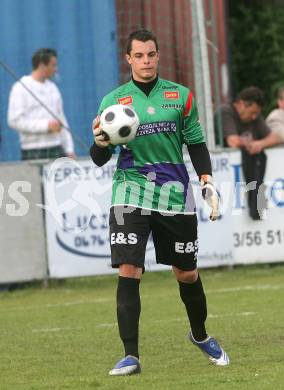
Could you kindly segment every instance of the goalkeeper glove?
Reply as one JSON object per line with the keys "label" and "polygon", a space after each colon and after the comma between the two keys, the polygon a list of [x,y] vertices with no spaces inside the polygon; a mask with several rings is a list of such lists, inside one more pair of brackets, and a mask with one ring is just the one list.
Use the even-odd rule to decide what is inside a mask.
{"label": "goalkeeper glove", "polygon": [[101,126],[100,121],[100,116],[98,116],[93,120],[92,124],[93,136],[94,134],[95,141],[98,146],[102,148],[107,147],[109,144],[109,140],[107,136],[104,132]]}
{"label": "goalkeeper glove", "polygon": [[100,117],[98,114],[93,121],[92,123],[92,127],[93,131],[97,128],[101,129],[100,126]]}
{"label": "goalkeeper glove", "polygon": [[202,194],[203,199],[205,200],[211,209],[210,220],[214,221],[218,218],[219,214],[219,204],[220,202],[219,195],[213,183],[213,179],[211,175],[202,175],[200,179]]}

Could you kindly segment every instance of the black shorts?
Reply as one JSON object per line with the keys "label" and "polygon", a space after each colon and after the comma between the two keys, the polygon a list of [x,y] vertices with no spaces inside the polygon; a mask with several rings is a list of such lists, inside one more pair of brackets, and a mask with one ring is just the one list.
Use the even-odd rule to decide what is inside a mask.
{"label": "black shorts", "polygon": [[[196,215],[170,214],[164,214],[154,211],[144,210],[133,207],[131,213],[129,207],[123,210],[123,206],[116,206],[111,208],[109,221],[110,227],[110,239],[112,267],[115,268],[122,264],[130,264],[144,269],[146,245],[151,231],[156,254],[156,262],[167,265],[173,265],[182,270],[193,270],[196,268],[198,248],[197,231],[197,219]],[[127,209],[129,212],[122,212]],[[147,215],[144,215],[146,211]]]}

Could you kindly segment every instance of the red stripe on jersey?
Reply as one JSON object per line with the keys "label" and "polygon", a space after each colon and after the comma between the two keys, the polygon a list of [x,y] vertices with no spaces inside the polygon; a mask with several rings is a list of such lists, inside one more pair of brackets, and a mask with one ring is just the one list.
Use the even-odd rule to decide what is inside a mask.
{"label": "red stripe on jersey", "polygon": [[188,97],[185,108],[184,112],[184,116],[188,116],[189,113],[191,109],[192,105],[192,100],[193,96],[191,91],[188,96]]}

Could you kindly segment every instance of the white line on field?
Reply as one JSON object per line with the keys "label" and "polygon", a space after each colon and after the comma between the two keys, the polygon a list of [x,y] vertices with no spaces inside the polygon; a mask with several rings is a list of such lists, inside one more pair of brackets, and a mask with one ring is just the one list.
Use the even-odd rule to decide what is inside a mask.
{"label": "white line on field", "polygon": [[[210,314],[206,317],[209,318],[220,318],[229,317],[246,316],[255,315],[258,313],[256,312],[241,312],[239,313],[221,314]],[[184,317],[176,317],[178,318],[167,319],[163,319],[151,321],[154,323],[158,323],[167,321],[168,322],[175,322],[184,321],[187,319]]]}
{"label": "white line on field", "polygon": [[104,328],[113,327],[118,325],[117,322],[113,322],[115,323],[105,323],[97,324],[96,327],[99,328]]}
{"label": "white line on field", "polygon": [[[73,301],[61,303],[48,304],[38,305],[32,305],[26,306],[22,304],[20,306],[16,306],[8,308],[3,308],[5,307],[0,308],[0,312],[22,311],[38,309],[64,307],[79,305],[89,304],[106,303],[115,301],[115,296],[108,298],[100,298],[87,300],[83,300]],[[284,288],[284,284],[274,285],[267,284],[265,285],[248,285],[240,287],[236,287],[215,289],[211,289],[205,290],[206,294],[223,293],[239,292],[246,291],[251,291],[274,290],[279,290]],[[143,294],[142,298],[148,298],[152,299],[153,296],[150,294]],[[155,297],[159,297],[156,294]]]}
{"label": "white line on field", "polygon": [[[32,329],[33,334],[34,333],[43,333],[69,331],[77,330],[81,330],[84,328],[82,327],[75,327],[77,328],[68,327],[58,328],[60,327],[57,328],[50,328]],[[210,314],[209,313],[208,318],[221,318],[228,317],[247,316],[256,315],[257,313],[258,312],[249,311],[245,311],[240,313],[220,314]],[[186,321],[186,317],[180,317],[176,318],[170,318],[151,321],[155,324],[163,322],[182,322]],[[107,322],[105,323],[98,324],[97,323],[96,328],[112,328],[117,326],[117,322]]]}
{"label": "white line on field", "polygon": [[107,302],[112,301],[115,299],[113,298],[97,298],[99,299],[88,300],[72,301],[63,303],[49,304],[44,305],[44,307],[51,308],[55,307],[70,306],[85,304],[92,303],[103,303]]}
{"label": "white line on field", "polygon": [[[220,314],[210,314],[209,313],[208,318],[220,318],[229,317],[246,316],[257,315],[257,312],[240,312],[240,313]],[[179,317],[175,318],[159,319],[151,321],[151,323],[171,322],[175,322],[186,321],[186,317]],[[114,323],[101,323],[96,325],[97,328],[108,328],[117,326],[117,322],[112,322]]]}
{"label": "white line on field", "polygon": [[84,328],[80,327],[76,327],[78,328],[72,327],[65,327],[59,328],[61,327],[57,327],[55,328],[48,328],[36,329],[32,329],[33,334],[34,333],[45,332],[52,332],[67,331],[72,330],[70,331],[76,330],[80,330]]}
{"label": "white line on field", "polygon": [[68,302],[51,304],[35,305],[31,305],[27,306],[23,305],[19,306],[15,306],[7,309],[3,308],[0,308],[0,312],[5,311],[5,312],[16,311],[23,311],[37,309],[64,307],[80,305],[87,304],[91,304],[102,303],[111,302],[115,300],[115,296],[111,298],[101,298],[89,300],[72,301]]}
{"label": "white line on field", "polygon": [[207,294],[208,293],[225,293],[232,292],[256,290],[276,290],[283,289],[284,287],[284,285],[283,284],[277,285],[273,285],[268,284],[264,285],[250,285],[239,287],[224,288],[216,289],[210,290],[212,289],[205,290]]}
{"label": "white line on field", "polygon": [[229,317],[234,316],[232,317],[239,316],[244,316],[257,315],[257,312],[241,312],[239,313],[234,313],[218,315],[219,314],[213,315],[215,314],[210,314],[209,313],[208,318],[216,318]]}
{"label": "white line on field", "polygon": [[[84,328],[82,327],[57,327],[55,328],[50,328],[32,329],[33,334],[34,333],[44,333],[53,332],[81,330]],[[255,315],[258,313],[256,312],[239,312],[241,313],[219,314],[214,314],[208,315],[208,318],[218,318],[229,317],[244,316]],[[151,321],[151,323],[176,322],[182,322],[186,321],[186,317],[176,317],[178,318],[166,319],[162,319]],[[114,323],[101,323],[96,325],[95,327],[98,328],[110,328],[115,327],[117,326],[117,322],[112,322]]]}

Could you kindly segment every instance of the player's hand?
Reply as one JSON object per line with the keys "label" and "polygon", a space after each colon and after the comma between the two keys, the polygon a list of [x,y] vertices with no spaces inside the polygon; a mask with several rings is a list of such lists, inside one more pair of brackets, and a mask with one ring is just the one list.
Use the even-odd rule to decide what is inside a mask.
{"label": "player's hand", "polygon": [[48,131],[52,133],[57,133],[61,131],[62,125],[58,120],[52,120],[48,122]]}
{"label": "player's hand", "polygon": [[213,183],[213,179],[211,175],[202,175],[200,181],[201,185],[202,195],[204,199],[207,203],[211,209],[210,220],[214,221],[218,218],[219,214],[219,205],[220,201],[218,193]]}
{"label": "player's hand", "polygon": [[109,140],[106,139],[102,129],[100,126],[100,118],[98,115],[94,120],[92,124],[93,133],[94,135],[94,139],[97,145],[102,148],[108,147],[110,143]]}

